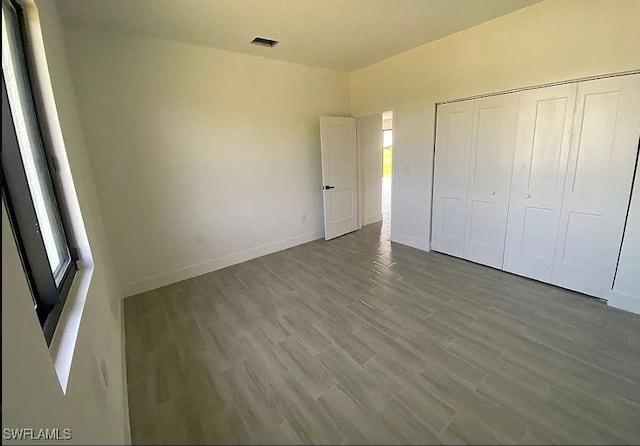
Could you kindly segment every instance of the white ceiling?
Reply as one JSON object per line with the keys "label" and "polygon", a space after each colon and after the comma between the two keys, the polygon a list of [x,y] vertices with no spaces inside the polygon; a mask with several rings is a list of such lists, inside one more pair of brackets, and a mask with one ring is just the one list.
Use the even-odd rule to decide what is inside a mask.
{"label": "white ceiling", "polygon": [[[351,71],[420,45],[535,3],[540,0],[57,0],[65,24],[97,26],[120,29],[156,37],[165,38],[342,71]],[[247,43],[257,36],[278,40],[279,44],[272,48],[260,48]]]}

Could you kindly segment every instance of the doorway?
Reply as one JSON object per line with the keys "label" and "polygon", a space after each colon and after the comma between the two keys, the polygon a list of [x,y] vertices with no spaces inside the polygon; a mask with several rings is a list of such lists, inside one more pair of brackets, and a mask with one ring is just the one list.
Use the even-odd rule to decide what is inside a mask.
{"label": "doorway", "polygon": [[381,236],[386,239],[390,239],[392,214],[392,201],[393,115],[391,111],[386,111],[356,118],[357,130],[358,186],[358,199],[360,219],[360,226],[378,224],[381,229]]}
{"label": "doorway", "polygon": [[393,111],[386,111],[382,113],[382,139],[383,143],[382,156],[382,191],[381,195],[382,199],[383,231],[386,235],[390,235],[392,201],[392,171],[393,149]]}

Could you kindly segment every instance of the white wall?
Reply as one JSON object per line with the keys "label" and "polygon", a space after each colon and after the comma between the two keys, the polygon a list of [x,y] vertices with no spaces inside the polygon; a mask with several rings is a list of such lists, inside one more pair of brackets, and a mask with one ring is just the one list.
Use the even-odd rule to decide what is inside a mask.
{"label": "white wall", "polygon": [[[48,349],[33,308],[30,292],[3,204],[2,215],[2,427],[72,428],[72,444],[101,443],[122,443],[127,440],[128,423],[123,372],[120,292],[103,232],[100,210],[77,112],[74,93],[69,77],[62,25],[54,2],[41,0],[38,4],[45,51],[51,78],[54,101],[58,111],[62,137],[53,136],[56,151],[66,146],[66,153],[61,168],[66,191],[75,184],[78,210],[74,217],[83,220],[93,268],[81,318],[71,366],[65,392],[63,392],[54,365],[53,351]],[[59,324],[65,323],[76,299],[70,295]],[[108,378],[107,385],[103,383],[99,366],[103,360],[105,364]]]}
{"label": "white wall", "polygon": [[[72,74],[110,242],[125,296],[201,274],[276,250],[322,237],[323,231],[320,154],[319,115],[349,115],[348,74],[167,40],[84,28],[68,28],[67,41]],[[204,234],[204,243],[195,243],[198,232]]]}
{"label": "white wall", "polygon": [[637,24],[640,20],[640,2],[633,0],[548,0],[400,54],[350,74],[351,111],[354,116],[363,116],[394,108],[394,143],[395,159],[392,240],[428,250],[430,232],[435,102],[523,87],[602,74],[640,69],[640,35]]}

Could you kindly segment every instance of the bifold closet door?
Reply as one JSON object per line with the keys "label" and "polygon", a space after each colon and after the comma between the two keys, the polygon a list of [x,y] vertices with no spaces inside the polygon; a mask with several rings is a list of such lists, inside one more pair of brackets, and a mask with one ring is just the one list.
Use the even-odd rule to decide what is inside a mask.
{"label": "bifold closet door", "polygon": [[462,257],[464,253],[467,204],[467,197],[473,106],[473,101],[462,101],[453,103],[438,105],[437,113],[434,176],[432,249],[452,255]]}
{"label": "bifold closet door", "polygon": [[640,130],[640,75],[629,75],[579,83],[564,197],[560,222],[560,228],[551,283],[606,299],[612,287],[628,208],[638,149],[638,141]]}
{"label": "bifold closet door", "polygon": [[467,203],[464,251],[464,258],[496,268],[502,268],[514,148],[518,110],[519,93],[511,93],[474,100],[474,107],[471,140],[471,149]]}
{"label": "bifold closet door", "polygon": [[551,281],[557,237],[560,220],[570,143],[571,129],[577,86],[572,84],[527,90],[521,93],[515,149],[503,269],[524,276],[547,282]]}

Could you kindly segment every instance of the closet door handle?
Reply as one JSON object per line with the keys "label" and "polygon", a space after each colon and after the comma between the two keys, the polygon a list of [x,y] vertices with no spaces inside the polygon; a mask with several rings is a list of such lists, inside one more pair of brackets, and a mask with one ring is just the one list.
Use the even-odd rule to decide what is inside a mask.
{"label": "closet door handle", "polygon": [[493,196],[497,193],[494,191],[493,191],[489,194]]}
{"label": "closet door handle", "polygon": [[527,198],[530,198],[531,196],[531,194],[528,194],[528,193],[524,195],[526,199]]}

